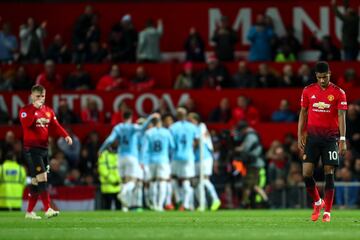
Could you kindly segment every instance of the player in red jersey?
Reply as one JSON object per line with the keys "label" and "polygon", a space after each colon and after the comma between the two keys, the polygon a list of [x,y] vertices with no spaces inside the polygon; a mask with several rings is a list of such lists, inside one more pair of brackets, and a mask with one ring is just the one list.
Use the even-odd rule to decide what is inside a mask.
{"label": "player in red jersey", "polygon": [[66,142],[70,145],[72,144],[72,140],[68,133],[61,127],[56,118],[54,111],[49,107],[44,104],[46,91],[44,87],[40,85],[34,85],[31,90],[31,99],[32,103],[20,109],[19,116],[23,131],[23,137],[25,156],[29,169],[32,180],[30,187],[29,200],[28,208],[25,217],[31,219],[42,219],[33,211],[39,196],[42,201],[44,206],[45,216],[46,218],[56,216],[60,213],[50,208],[50,198],[47,189],[48,154],[48,141],[49,131],[54,131],[59,135],[65,138]]}
{"label": "player in red jersey", "polygon": [[[330,222],[330,212],[332,207],[334,194],[334,175],[335,169],[339,164],[339,154],[344,155],[347,149],[345,136],[346,130],[345,118],[347,107],[346,95],[344,91],[334,84],[330,82],[331,73],[327,62],[317,62],[315,69],[317,83],[312,84],[304,88],[301,99],[301,110],[298,123],[298,148],[304,153],[303,158],[303,172],[304,180],[307,192],[310,195],[314,202],[313,206],[314,210],[311,217],[312,221],[318,221],[321,209],[326,208],[323,217],[323,222]],[[324,200],[321,199],[313,176],[313,172],[320,158],[324,167],[325,179],[325,193]]]}

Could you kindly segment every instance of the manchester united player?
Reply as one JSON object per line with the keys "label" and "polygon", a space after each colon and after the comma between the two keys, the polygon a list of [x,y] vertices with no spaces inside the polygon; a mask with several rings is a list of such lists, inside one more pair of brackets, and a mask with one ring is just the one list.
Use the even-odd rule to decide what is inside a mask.
{"label": "manchester united player", "polygon": [[[303,173],[306,189],[308,193],[314,201],[313,208],[313,212],[311,217],[312,221],[317,221],[321,210],[325,208],[322,222],[330,222],[330,212],[332,207],[334,194],[334,173],[335,169],[339,164],[339,154],[344,155],[346,151],[346,142],[345,135],[346,131],[345,118],[347,108],[347,104],[345,92],[337,86],[330,82],[331,73],[327,62],[317,62],[315,69],[317,83],[312,84],[304,88],[301,99],[301,110],[298,125],[298,147],[304,153],[303,158]],[[313,175],[314,168],[317,164],[320,157],[324,168],[325,178],[325,191],[324,200],[320,198]]]}
{"label": "manchester united player", "polygon": [[49,132],[53,131],[66,139],[67,144],[72,145],[72,140],[68,133],[61,127],[57,120],[53,111],[50,107],[44,105],[46,92],[44,87],[40,85],[34,85],[31,90],[31,99],[32,103],[20,109],[19,117],[22,125],[24,146],[26,160],[28,164],[30,173],[32,180],[30,187],[29,200],[28,208],[25,217],[29,219],[41,219],[41,217],[36,215],[33,209],[36,204],[38,197],[42,200],[44,208],[46,218],[57,216],[60,213],[50,208],[50,198],[47,189],[47,169],[44,167],[48,165],[48,140]]}

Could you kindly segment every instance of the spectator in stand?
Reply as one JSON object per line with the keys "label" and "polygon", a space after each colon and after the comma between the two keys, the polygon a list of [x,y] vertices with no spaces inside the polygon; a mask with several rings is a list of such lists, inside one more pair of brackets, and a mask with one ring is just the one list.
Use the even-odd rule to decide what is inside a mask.
{"label": "spectator in stand", "polygon": [[89,97],[87,100],[87,102],[86,106],[82,109],[81,114],[81,119],[83,123],[88,124],[100,123],[104,123],[104,115],[102,111],[99,108],[97,101],[94,99]]}
{"label": "spectator in stand", "polygon": [[237,33],[233,30],[229,23],[229,20],[227,16],[222,16],[219,24],[213,35],[212,40],[215,45],[215,50],[217,58],[221,61],[233,61],[234,57],[235,45],[238,41]]}
{"label": "spectator in stand", "polygon": [[0,32],[0,62],[3,63],[12,63],[15,59],[15,54],[17,50],[18,46],[18,42],[17,41],[16,36],[11,33],[11,27],[10,23],[6,22],[4,23],[3,24],[2,29]]}
{"label": "spectator in stand", "polygon": [[274,35],[273,30],[270,26],[266,25],[265,18],[266,17],[262,14],[258,14],[260,15],[257,15],[256,24],[250,28],[247,37],[251,44],[249,55],[249,61],[268,61],[272,60],[272,56],[271,43],[272,40]]}
{"label": "spectator in stand", "polygon": [[163,26],[162,19],[158,20],[157,27],[158,28],[155,28],[155,24],[153,20],[152,19],[148,19],[145,26],[145,29],[140,32],[139,35],[139,40],[137,50],[137,60],[141,62],[159,62],[161,59],[160,40],[163,33]]}
{"label": "spectator in stand", "polygon": [[288,100],[286,99],[282,99],[280,102],[279,109],[278,109],[272,113],[272,115],[271,120],[275,122],[292,122],[296,121],[296,114],[292,111],[290,109],[290,104]]}
{"label": "spectator in stand", "polygon": [[256,87],[263,88],[274,87],[279,87],[278,80],[272,70],[273,69],[269,69],[269,66],[265,63],[261,63],[258,67],[258,73],[255,78],[256,82]]}
{"label": "spectator in stand", "polygon": [[147,74],[144,67],[142,66],[138,66],[136,70],[136,74],[134,78],[130,81],[130,90],[135,91],[144,91],[151,90],[155,85],[155,81],[152,77]]}
{"label": "spectator in stand", "polygon": [[3,106],[0,106],[0,125],[7,125],[12,123],[11,119],[7,111],[5,110],[7,109],[3,109]]}
{"label": "spectator in stand", "polygon": [[291,50],[290,46],[285,44],[278,48],[278,51],[275,57],[275,62],[295,62],[296,60],[296,56],[292,49]]}
{"label": "spectator in stand", "polygon": [[[16,137],[14,132],[12,130],[8,130],[5,134],[5,136],[3,141],[0,146],[0,150],[2,157],[5,157],[8,151],[12,151],[12,150],[14,146],[16,141]],[[0,159],[0,160],[4,160],[5,159]]]}
{"label": "spectator in stand", "polygon": [[350,144],[350,148],[354,154],[354,155],[359,156],[360,156],[360,112],[357,108],[355,104],[349,104],[346,119],[346,127],[347,125],[346,138],[348,140]]}
{"label": "spectator in stand", "polygon": [[68,145],[64,139],[65,138],[59,138],[57,142],[57,145],[59,149],[63,152],[66,159],[70,168],[77,168],[80,160],[80,157],[81,143],[79,139],[74,133],[70,127],[69,126],[66,130],[73,141],[73,145]]}
{"label": "spectator in stand", "polygon": [[297,80],[302,86],[306,86],[316,82],[315,77],[314,79],[314,74],[312,74],[311,70],[308,64],[302,64],[298,70],[298,80]]}
{"label": "spectator in stand", "polygon": [[359,182],[360,180],[360,158],[358,155],[354,161],[354,178],[357,179],[355,180]]}
{"label": "spectator in stand", "polygon": [[319,61],[340,61],[341,59],[341,55],[340,51],[335,45],[332,41],[332,40],[331,36],[324,36],[321,41],[319,41],[315,38],[316,34],[315,32],[310,40],[310,43],[311,47],[315,49],[320,51]]}
{"label": "spectator in stand", "polygon": [[221,99],[219,106],[218,106],[214,109],[211,112],[208,119],[209,122],[220,123],[228,123],[231,118],[231,112],[230,103],[228,98],[225,98]]}
{"label": "spectator in stand", "polygon": [[186,62],[184,65],[183,70],[178,76],[175,82],[174,89],[193,89],[196,81],[196,77],[193,70],[193,64],[190,62]]}
{"label": "spectator in stand", "polygon": [[97,16],[93,11],[93,6],[87,5],[84,10],[84,13],[76,20],[74,28],[73,37],[74,57],[73,61],[76,63],[80,63],[84,62],[86,54],[87,48],[87,44],[94,40],[95,41],[99,41],[100,37],[100,31],[96,24],[97,20]]}
{"label": "spectator in stand", "polygon": [[359,85],[358,82],[359,78],[356,76],[356,72],[355,69],[351,68],[347,68],[349,69],[346,69],[344,75],[342,76],[338,79],[337,84],[341,89],[345,90],[345,91],[358,86]]}
{"label": "spectator in stand", "polygon": [[186,54],[186,61],[197,62],[204,62],[205,60],[205,45],[203,40],[200,34],[196,29],[195,27],[191,27],[189,35],[186,40],[184,46]]}
{"label": "spectator in stand", "polygon": [[72,124],[76,124],[80,122],[78,117],[70,108],[67,101],[65,100],[61,100],[59,103],[59,105],[57,113],[57,118],[59,122],[59,123],[67,125]]}
{"label": "spectator in stand", "polygon": [[48,183],[52,186],[64,186],[65,177],[66,177],[68,170],[68,166],[63,152],[59,151],[53,155],[53,156],[50,161],[50,168],[51,174],[49,174],[48,179]]}
{"label": "spectator in stand", "polygon": [[11,91],[13,88],[13,70],[11,69],[8,70],[4,73],[3,74],[0,68],[0,91]]}
{"label": "spectator in stand", "polygon": [[294,33],[294,29],[291,27],[287,27],[286,31],[284,36],[280,37],[276,42],[276,46],[277,50],[282,50],[282,46],[286,46],[291,52],[296,60],[298,57],[299,52],[301,51],[302,47],[299,41],[295,36]]}
{"label": "spectator in stand", "polygon": [[207,60],[207,68],[202,71],[199,77],[196,88],[206,88],[220,90],[224,88],[232,87],[231,86],[231,80],[227,69],[223,65],[219,63],[218,59],[214,56],[209,56]]}
{"label": "spectator in stand", "polygon": [[62,77],[58,74],[56,73],[55,64],[52,60],[46,60],[44,66],[45,71],[39,75],[38,76],[36,80],[36,84],[41,85],[48,91],[52,91],[61,89],[63,88],[62,84]]}
{"label": "spectator in stand", "polygon": [[115,24],[112,28],[109,41],[111,51],[112,61],[119,62],[136,62],[136,50],[138,42],[138,33],[133,24],[132,21],[131,15],[127,14],[122,17],[121,21]]}
{"label": "spectator in stand", "polygon": [[332,0],[331,2],[336,15],[343,23],[342,30],[342,45],[344,52],[344,59],[348,61],[352,61],[356,60],[358,55],[359,49],[359,44],[358,40],[359,34],[359,16],[355,9],[351,8],[349,5],[349,0],[343,0],[345,10],[344,14],[340,12],[336,4],[336,0]]}
{"label": "spectator in stand", "polygon": [[50,45],[47,51],[46,58],[49,59],[53,60],[56,63],[70,63],[71,61],[71,53],[68,48],[66,44],[64,43],[61,35],[60,34],[56,34],[53,41]]}
{"label": "spectator in stand", "polygon": [[65,89],[70,90],[87,90],[92,89],[91,77],[89,73],[85,70],[82,64],[77,64],[75,70],[69,74],[68,78],[65,80],[64,85]]}
{"label": "spectator in stand", "polygon": [[94,64],[103,62],[107,59],[108,53],[106,48],[103,47],[105,46],[100,46],[99,42],[93,41],[89,43],[89,48],[85,55],[85,62],[88,63],[94,63]]}
{"label": "spectator in stand", "polygon": [[95,131],[91,131],[93,132],[90,132],[85,141],[82,147],[80,159],[79,168],[82,174],[85,178],[91,178],[86,180],[88,182],[93,182],[93,181],[96,177],[96,165],[98,158],[98,149],[100,148],[101,144],[99,140],[99,134]]}
{"label": "spectator in stand", "polygon": [[38,63],[42,61],[44,57],[44,49],[43,40],[46,35],[46,30],[47,22],[45,21],[38,26],[35,22],[33,18],[28,18],[27,23],[20,26],[19,36],[20,40],[20,48],[21,60],[26,62],[33,63]]}
{"label": "spectator in stand", "polygon": [[33,80],[29,77],[24,67],[22,65],[18,67],[16,71],[15,76],[13,83],[13,90],[17,91],[20,90],[26,90],[31,89],[31,88],[34,84]]}
{"label": "spectator in stand", "polygon": [[[130,108],[125,101],[123,101],[118,104],[117,111],[112,114],[111,119],[111,125],[114,126],[119,123],[120,123],[124,122],[123,115],[124,112],[130,110]],[[137,116],[135,112],[133,112],[132,118],[132,122],[134,122],[137,118]]]}
{"label": "spectator in stand", "polygon": [[234,74],[232,78],[234,87],[241,88],[251,88],[256,87],[256,83],[254,75],[252,73],[248,67],[246,61],[240,61],[238,64],[238,71]]}
{"label": "spectator in stand", "polygon": [[244,96],[239,96],[237,99],[237,105],[232,111],[232,117],[231,121],[230,121],[232,125],[236,125],[238,122],[242,121],[246,121],[250,126],[254,126],[258,123],[260,122],[260,114],[257,108],[256,108],[251,104],[251,100],[248,98]]}
{"label": "spectator in stand", "polygon": [[129,85],[128,81],[124,78],[120,76],[120,70],[118,65],[114,64],[111,67],[111,69],[108,75],[103,76],[99,81],[96,87],[96,90],[105,91],[111,91],[121,89],[127,89]]}
{"label": "spectator in stand", "polygon": [[301,86],[301,84],[298,80],[298,79],[293,72],[293,70],[292,65],[288,64],[285,64],[283,68],[283,74],[280,80],[279,87],[297,87]]}

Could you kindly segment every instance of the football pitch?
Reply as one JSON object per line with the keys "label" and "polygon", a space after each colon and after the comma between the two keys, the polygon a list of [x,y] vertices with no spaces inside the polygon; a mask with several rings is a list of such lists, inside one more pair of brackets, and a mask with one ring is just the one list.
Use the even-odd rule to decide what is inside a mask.
{"label": "football pitch", "polygon": [[320,218],[318,222],[310,222],[311,209],[306,210],[248,210],[208,212],[143,212],[139,213],[133,212],[128,213],[99,211],[87,212],[61,212],[60,216],[51,219],[33,220],[24,220],[24,213],[8,212],[0,212],[0,239],[4,240],[19,239],[145,239],[229,239],[277,239],[302,239],[334,239],[338,240],[347,239],[360,239],[360,210],[334,210],[332,214],[332,221],[328,223],[323,223]]}

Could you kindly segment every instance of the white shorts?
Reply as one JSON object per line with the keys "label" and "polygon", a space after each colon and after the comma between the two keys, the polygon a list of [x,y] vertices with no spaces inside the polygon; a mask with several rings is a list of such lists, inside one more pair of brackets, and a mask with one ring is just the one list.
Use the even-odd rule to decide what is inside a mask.
{"label": "white shorts", "polygon": [[149,164],[149,168],[150,178],[151,180],[158,179],[169,179],[170,177],[170,165],[167,163],[164,163],[160,164]]}
{"label": "white shorts", "polygon": [[191,178],[195,177],[195,163],[192,161],[172,161],[171,164],[171,169],[172,175],[173,175],[179,178]]}
{"label": "white shorts", "polygon": [[149,182],[151,180],[150,169],[149,170],[149,165],[144,165],[142,171],[143,169],[143,179],[145,182]]}
{"label": "white shorts", "polygon": [[[203,175],[206,176],[211,176],[213,172],[213,159],[205,159],[202,164],[203,166]],[[196,164],[196,175],[197,177],[200,176],[200,164],[198,161]]]}
{"label": "white shorts", "polygon": [[142,171],[137,159],[135,157],[127,156],[125,157],[120,157],[119,160],[119,166],[120,176],[122,177],[126,177],[139,178],[141,174]]}

